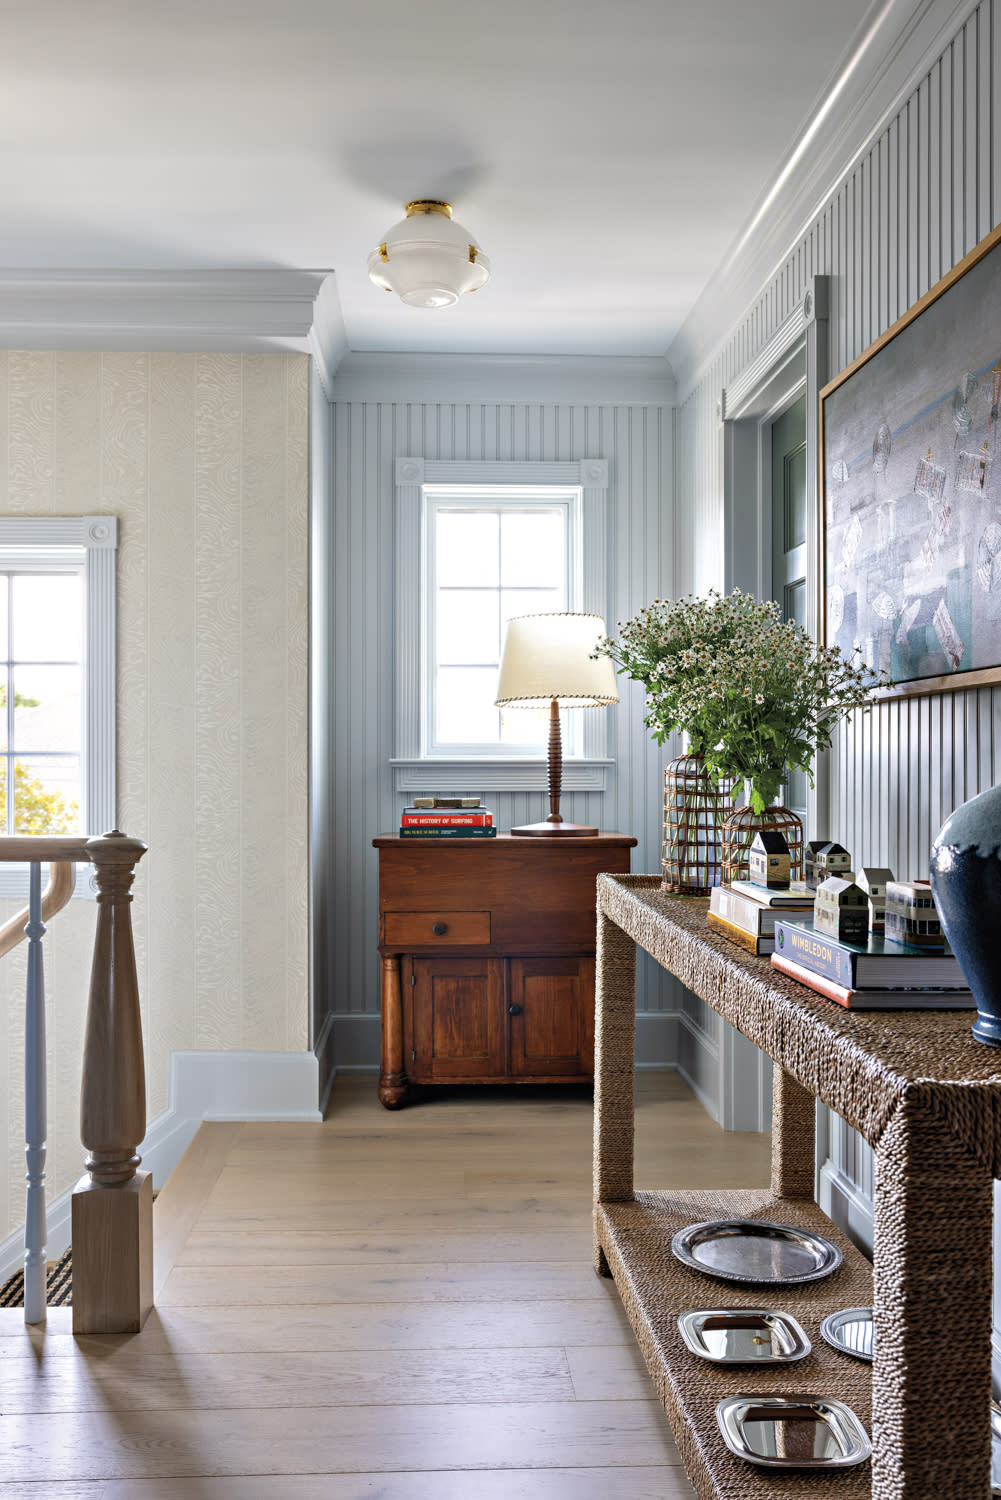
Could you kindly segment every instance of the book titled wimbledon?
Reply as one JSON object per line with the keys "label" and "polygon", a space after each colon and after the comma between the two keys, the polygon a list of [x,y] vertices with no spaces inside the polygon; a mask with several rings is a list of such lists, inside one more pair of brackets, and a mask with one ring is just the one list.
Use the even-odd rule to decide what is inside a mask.
{"label": "book titled wimbledon", "polygon": [[930,953],[890,942],[871,934],[866,945],[848,943],[816,930],[812,923],[778,920],[775,927],[775,952],[813,972],[824,976],[849,989],[968,989],[957,959],[952,954]]}
{"label": "book titled wimbledon", "polygon": [[911,988],[889,989],[853,989],[842,985],[774,951],[770,961],[777,970],[847,1009],[862,1010],[953,1009],[976,1008],[976,1002],[969,990],[952,988],[942,989]]}

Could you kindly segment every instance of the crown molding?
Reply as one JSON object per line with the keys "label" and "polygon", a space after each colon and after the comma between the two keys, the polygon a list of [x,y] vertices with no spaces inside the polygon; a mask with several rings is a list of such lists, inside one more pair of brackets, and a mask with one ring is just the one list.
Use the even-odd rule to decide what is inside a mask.
{"label": "crown molding", "polygon": [[676,383],[669,363],[661,356],[480,355],[348,352],[340,363],[332,387],[332,400],[341,402],[432,403],[534,402],[664,406],[674,404]]}
{"label": "crown molding", "polygon": [[0,270],[0,348],[171,351],[231,350],[244,351],[286,349],[313,354],[328,385],[347,346],[334,277],[327,270],[188,271],[76,271]]}
{"label": "crown molding", "polygon": [[977,8],[980,0],[878,0],[871,6],[773,182],[712,275],[667,353],[676,376],[679,402],[685,400],[706,373],[739,322],[760,297],[848,175],[869,150],[955,34]]}

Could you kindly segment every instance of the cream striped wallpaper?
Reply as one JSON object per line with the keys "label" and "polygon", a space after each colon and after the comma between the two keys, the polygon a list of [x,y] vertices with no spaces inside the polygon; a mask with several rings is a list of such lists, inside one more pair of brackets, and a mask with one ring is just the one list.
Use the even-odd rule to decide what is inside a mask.
{"label": "cream striped wallpaper", "polygon": [[[151,846],[138,870],[134,912],[147,1064],[149,1119],[166,1106],[168,1056],[173,1048],[304,1050],[309,1040],[307,985],[308,357],[296,354],[181,354],[0,352],[0,508],[5,514],[114,514],[119,517],[118,608],[118,825]],[[78,1133],[79,1071],[95,906],[76,900],[51,923],[45,958],[49,995],[49,1195],[67,1188],[83,1170]],[[23,1042],[24,946],[0,963],[0,1162],[0,1239],[23,1221]]]}

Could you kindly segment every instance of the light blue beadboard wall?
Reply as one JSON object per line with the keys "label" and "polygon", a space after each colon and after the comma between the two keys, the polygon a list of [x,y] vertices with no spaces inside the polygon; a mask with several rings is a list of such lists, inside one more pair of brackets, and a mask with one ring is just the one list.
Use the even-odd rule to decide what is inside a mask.
{"label": "light blue beadboard wall", "polygon": [[[608,621],[623,619],[674,587],[675,539],[671,497],[673,414],[669,405],[625,404],[407,402],[336,399],[330,410],[333,448],[333,522],[329,537],[333,598],[332,672],[335,685],[333,760],[332,962],[327,1004],[334,1015],[337,1066],[373,1065],[378,1059],[379,967],[377,953],[377,862],[371,839],[396,827],[405,796],[395,793],[389,759],[394,753],[394,458],[567,461],[601,457],[609,463]],[[623,683],[621,704],[608,712],[609,753],[614,759],[606,792],[564,795],[563,811],[570,818],[637,835],[632,869],[659,871],[663,767],[668,753],[652,743],[642,726],[642,698],[635,684]],[[677,998],[672,980],[645,959],[638,980],[638,1009],[652,1018],[645,1033],[660,1062],[673,1061]],[[545,793],[498,793],[486,784],[480,789],[502,829],[546,815]]]}
{"label": "light blue beadboard wall", "polygon": [[[678,510],[679,588],[704,589],[722,578],[723,472],[722,428],[716,411],[722,390],[748,365],[799,303],[813,275],[828,275],[831,287],[831,371],[842,370],[1001,220],[1001,111],[995,103],[1001,81],[1001,0],[985,0],[970,15],[830,197],[745,318],[717,348],[693,359],[698,378],[679,393],[676,427],[676,492],[687,500]],[[946,815],[961,801],[997,781],[1001,770],[1001,690],[988,688],[888,703],[844,728],[833,752],[830,828],[861,860],[892,866],[900,877],[927,875],[929,845]],[[865,1195],[872,1192],[872,1155],[862,1141],[837,1122],[830,1132],[830,1170]]]}

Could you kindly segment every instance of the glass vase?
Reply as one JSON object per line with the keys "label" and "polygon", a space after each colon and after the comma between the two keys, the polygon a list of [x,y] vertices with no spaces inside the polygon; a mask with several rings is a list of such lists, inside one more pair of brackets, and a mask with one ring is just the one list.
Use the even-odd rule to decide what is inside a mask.
{"label": "glass vase", "polygon": [[762,830],[776,831],[782,834],[788,846],[790,858],[790,878],[797,881],[803,879],[803,863],[804,843],[802,822],[794,812],[780,805],[766,807],[760,814],[754,813],[750,804],[750,793],[748,789],[746,805],[734,809],[724,820],[721,837],[722,884],[729,884],[736,880],[746,880],[749,876],[750,848],[756,834]]}
{"label": "glass vase", "polygon": [[720,838],[724,818],[733,806],[733,778],[716,778],[709,775],[702,755],[681,755],[667,764],[665,776],[662,864],[662,890],[670,894],[707,895],[721,880]]}

